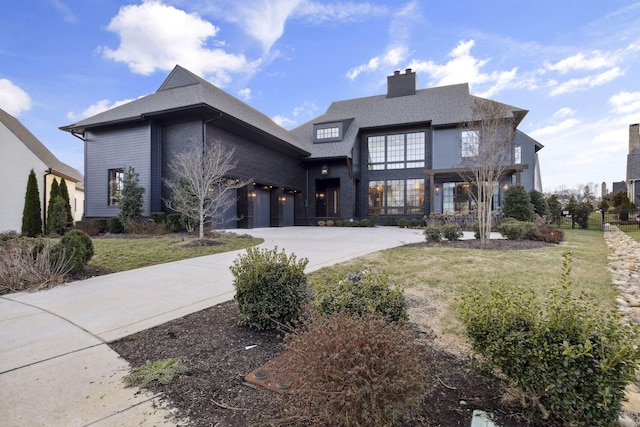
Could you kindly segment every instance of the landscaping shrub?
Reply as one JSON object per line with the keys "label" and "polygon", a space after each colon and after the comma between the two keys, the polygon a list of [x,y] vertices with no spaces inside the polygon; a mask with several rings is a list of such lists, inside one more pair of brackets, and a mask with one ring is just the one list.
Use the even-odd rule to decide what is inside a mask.
{"label": "landscaping shrub", "polygon": [[379,216],[377,215],[373,215],[370,217],[371,225],[371,226],[375,227],[379,225]]}
{"label": "landscaping shrub", "polygon": [[63,256],[70,260],[70,272],[74,273],[82,270],[94,254],[93,242],[88,234],[80,230],[70,230],[60,241],[60,246],[65,249]]}
{"label": "landscaping shrub", "polygon": [[86,233],[90,236],[96,236],[100,234],[100,230],[98,226],[94,221],[90,220],[83,220],[75,222],[75,229],[80,230]]}
{"label": "landscaping shrub", "polygon": [[107,231],[107,227],[108,223],[107,224],[107,219],[103,218],[95,218],[90,221],[98,228],[98,232],[100,233],[104,233]]}
{"label": "landscaping shrub", "polygon": [[559,229],[555,229],[545,226],[538,225],[539,236],[534,240],[542,241],[547,243],[551,243],[558,244],[564,239],[564,235],[563,231]]}
{"label": "landscaping shrub", "polygon": [[316,223],[318,223],[318,226],[322,227],[326,225],[326,222],[322,220],[320,220]]}
{"label": "landscaping shrub", "polygon": [[155,236],[167,234],[169,231],[167,225],[164,223],[156,223],[151,221],[142,220],[138,221],[130,221],[125,225],[125,229],[131,234],[138,235],[151,235]]}
{"label": "landscaping shrub", "polygon": [[304,270],[309,261],[305,258],[298,261],[294,253],[288,257],[283,249],[280,253],[277,247],[271,250],[254,248],[248,248],[246,253],[238,256],[231,267],[231,271],[234,277],[234,285],[236,289],[235,299],[237,303],[240,317],[240,323],[259,330],[276,328],[281,324],[288,324],[295,321],[300,317],[306,295],[307,280]]}
{"label": "landscaping shrub", "polygon": [[10,239],[0,241],[0,295],[10,292],[30,291],[53,287],[63,282],[70,269],[70,260],[64,256],[66,250],[58,244],[53,244],[48,240],[23,238],[25,239]]}
{"label": "landscaping shrub", "polygon": [[385,226],[394,226],[397,224],[392,216],[387,216],[385,219]]}
{"label": "landscaping shrub", "polygon": [[286,404],[289,425],[338,426],[382,426],[406,424],[404,419],[421,400],[426,388],[425,374],[427,368],[421,347],[417,343],[409,328],[402,324],[386,322],[382,317],[369,314],[356,316],[345,313],[336,313],[330,316],[314,316],[299,329],[286,336],[285,345],[291,355],[287,370],[299,373],[300,387],[293,389]]}
{"label": "landscaping shrub", "polygon": [[639,336],[637,328],[624,321],[616,308],[605,310],[584,295],[576,296],[571,294],[570,269],[570,254],[565,254],[562,283],[545,297],[536,297],[531,289],[507,287],[503,284],[495,287],[489,292],[472,288],[459,299],[459,311],[474,351],[488,368],[497,369],[507,378],[511,386],[517,387],[529,421],[537,426],[544,420],[552,425],[613,426],[618,418],[626,384],[635,379],[635,372],[640,360],[640,350],[637,345]]}
{"label": "landscaping shrub", "polygon": [[401,228],[407,228],[409,223],[407,219],[405,218],[400,218],[397,222],[397,226]]}
{"label": "landscaping shrub", "polygon": [[329,227],[331,227],[335,225],[335,222],[332,220],[327,220],[326,225]]}
{"label": "landscaping shrub", "polygon": [[173,213],[174,214],[171,214],[167,215],[166,219],[167,229],[171,232],[177,232],[183,229],[181,223],[181,216],[182,215]]}
{"label": "landscaping shrub", "polygon": [[362,219],[360,222],[360,227],[371,227],[372,225],[370,220],[368,219]]}
{"label": "landscaping shrub", "polygon": [[509,240],[521,240],[525,239],[536,240],[539,234],[538,227],[534,223],[516,220],[512,218],[504,218],[497,229]]}
{"label": "landscaping shrub", "polygon": [[124,232],[124,226],[120,220],[119,217],[111,217],[109,221],[109,232],[113,234],[119,234]]}
{"label": "landscaping shrub", "polygon": [[504,199],[504,203],[503,216],[516,219],[520,221],[533,221],[535,212],[534,206],[531,202],[529,193],[524,188],[521,184],[517,184],[508,188],[505,192]]}
{"label": "landscaping shrub", "polygon": [[455,223],[448,223],[450,224],[445,224],[441,227],[442,229],[442,234],[447,240],[451,241],[455,241],[459,240],[459,238],[463,236],[463,233],[460,225]]}
{"label": "landscaping shrub", "polygon": [[350,226],[352,227],[356,227],[360,226],[360,222],[357,220],[354,220],[350,221]]}
{"label": "landscaping shrub", "polygon": [[577,205],[578,206],[574,209],[572,214],[576,223],[577,223],[580,228],[584,229],[588,229],[589,222],[589,218],[593,210],[592,205],[587,202],[582,202]]}
{"label": "landscaping shrub", "polygon": [[150,221],[157,224],[164,224],[166,221],[166,214],[163,212],[152,212],[150,215]]}
{"label": "landscaping shrub", "polygon": [[434,242],[440,242],[443,238],[441,226],[435,225],[427,225],[424,231],[424,235],[425,235],[427,241]]}
{"label": "landscaping shrub", "polygon": [[416,218],[411,218],[409,221],[409,227],[414,228],[418,228],[420,225],[420,220]]}
{"label": "landscaping shrub", "polygon": [[388,278],[385,274],[375,274],[367,271],[357,272],[343,277],[337,277],[325,283],[314,283],[314,306],[320,314],[329,315],[338,312],[353,314],[376,313],[391,321],[408,320],[406,301],[404,297],[404,290],[401,286],[389,287]]}

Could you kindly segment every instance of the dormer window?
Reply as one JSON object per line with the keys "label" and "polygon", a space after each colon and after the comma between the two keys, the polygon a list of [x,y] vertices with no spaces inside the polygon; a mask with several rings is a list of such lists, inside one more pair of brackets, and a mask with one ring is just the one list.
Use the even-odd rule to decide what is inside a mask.
{"label": "dormer window", "polygon": [[324,128],[318,129],[316,131],[316,139],[320,140],[325,139],[330,139],[339,138],[340,134],[340,128],[338,127],[332,127],[328,128]]}
{"label": "dormer window", "polygon": [[331,123],[315,124],[314,127],[314,142],[318,143],[342,141],[343,137],[343,122],[335,122]]}

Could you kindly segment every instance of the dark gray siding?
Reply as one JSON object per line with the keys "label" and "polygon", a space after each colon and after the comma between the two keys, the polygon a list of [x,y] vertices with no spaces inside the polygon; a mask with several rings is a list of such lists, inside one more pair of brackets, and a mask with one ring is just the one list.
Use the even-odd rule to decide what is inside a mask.
{"label": "dark gray siding", "polygon": [[112,217],[118,215],[120,209],[116,206],[108,206],[108,169],[122,168],[126,170],[132,166],[139,175],[139,183],[145,190],[143,197],[143,216],[149,216],[150,170],[150,128],[147,123],[139,126],[105,131],[90,131],[86,133],[85,200],[85,217]]}
{"label": "dark gray siding", "polygon": [[535,188],[535,170],[536,160],[535,145],[532,139],[520,133],[516,133],[514,142],[514,146],[522,146],[521,159],[521,164],[529,166],[528,168],[522,171],[520,177],[520,183],[524,186],[527,191],[529,191]]}
{"label": "dark gray siding", "polygon": [[161,190],[162,184],[161,178],[162,168],[162,139],[161,126],[156,123],[152,123],[151,128],[151,145],[150,149],[151,157],[150,162],[151,166],[150,171],[150,187],[149,194],[150,212],[158,212],[162,210]]}
{"label": "dark gray siding", "polygon": [[461,147],[461,130],[458,128],[454,128],[450,129],[437,129],[433,131],[433,152],[432,165],[433,169],[443,169],[458,168],[462,166]]}

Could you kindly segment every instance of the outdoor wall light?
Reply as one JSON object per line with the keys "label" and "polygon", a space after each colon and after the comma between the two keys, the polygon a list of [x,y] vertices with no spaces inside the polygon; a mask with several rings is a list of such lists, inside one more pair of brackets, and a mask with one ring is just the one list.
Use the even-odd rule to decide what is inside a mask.
{"label": "outdoor wall light", "polygon": [[328,170],[328,165],[322,165],[321,172],[322,175],[328,175],[329,171]]}
{"label": "outdoor wall light", "polygon": [[437,184],[435,188],[435,193],[438,194],[439,194],[440,188]]}

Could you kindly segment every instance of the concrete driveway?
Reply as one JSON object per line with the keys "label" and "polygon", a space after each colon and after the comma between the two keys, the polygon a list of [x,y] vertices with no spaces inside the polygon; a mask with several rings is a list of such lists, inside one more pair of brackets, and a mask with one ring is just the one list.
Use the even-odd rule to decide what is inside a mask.
{"label": "concrete driveway", "polygon": [[[0,297],[0,390],[4,391],[0,403],[1,425],[6,426],[144,426],[176,425],[169,408],[163,408],[155,395],[122,386],[122,378],[128,373],[129,365],[108,347],[106,343],[232,299],[234,294],[233,280],[229,267],[242,250],[196,258],[92,278],[36,293],[17,293]],[[262,247],[271,248],[276,246],[301,258],[309,258],[308,272],[369,253],[424,240],[421,231],[388,227],[366,228],[293,227],[248,230],[249,234],[266,239]]]}

